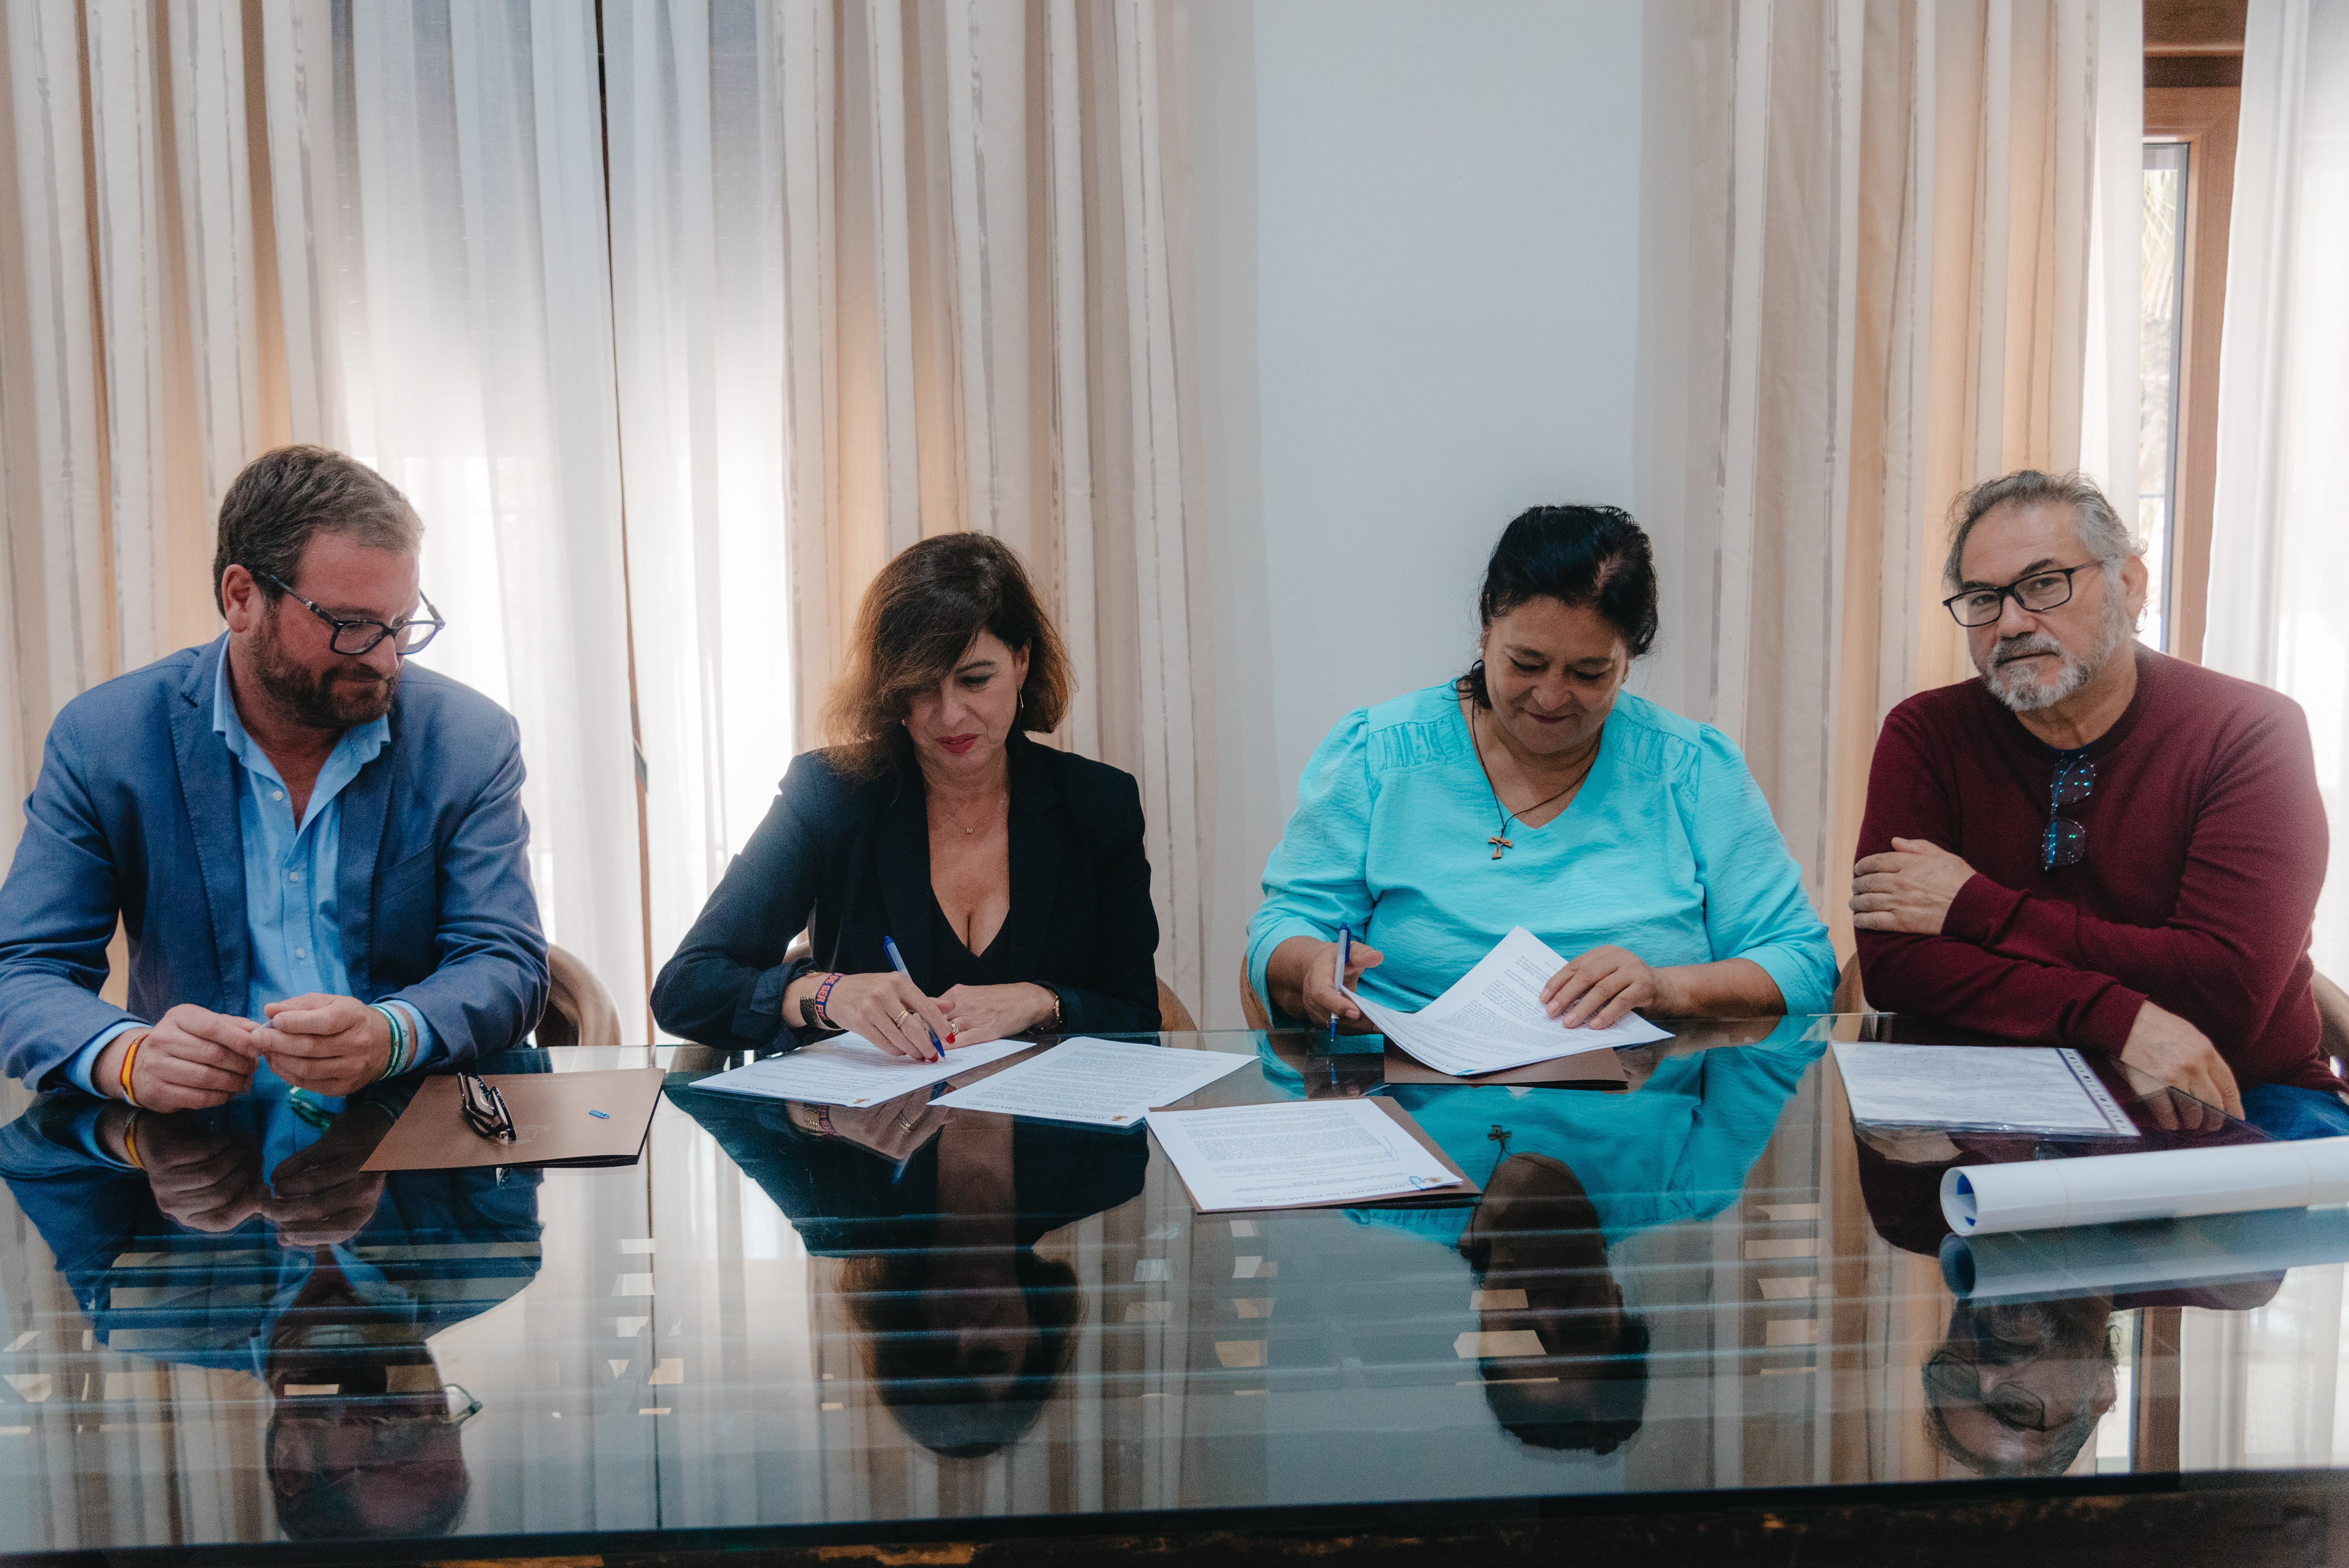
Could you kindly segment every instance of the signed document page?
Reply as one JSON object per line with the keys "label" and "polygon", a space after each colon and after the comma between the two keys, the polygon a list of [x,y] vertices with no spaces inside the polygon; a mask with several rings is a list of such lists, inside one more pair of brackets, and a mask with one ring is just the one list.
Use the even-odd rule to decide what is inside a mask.
{"label": "signed document page", "polygon": [[1633,1012],[1610,1028],[1566,1028],[1542,1010],[1540,991],[1567,961],[1523,927],[1513,928],[1469,973],[1426,1006],[1415,1012],[1402,1012],[1352,993],[1348,994],[1388,1040],[1427,1066],[1454,1076],[1471,1077],[1600,1048],[1634,1046],[1671,1037]]}
{"label": "signed document page", "polygon": [[1465,1186],[1464,1177],[1419,1140],[1393,1108],[1377,1099],[1359,1099],[1299,1101],[1156,1113],[1149,1121],[1152,1130],[1203,1212],[1315,1206],[1421,1194]]}
{"label": "signed document page", "polygon": [[1179,1100],[1220,1078],[1257,1060],[1254,1055],[1174,1048],[1079,1037],[978,1082],[957,1089],[934,1100],[935,1106],[1112,1127],[1140,1126],[1154,1109]]}
{"label": "signed document page", "polygon": [[947,1049],[938,1062],[917,1061],[888,1051],[854,1034],[844,1034],[698,1081],[695,1087],[705,1090],[854,1108],[882,1104],[915,1089],[926,1088],[968,1069],[1035,1047],[1033,1042],[1011,1039]]}

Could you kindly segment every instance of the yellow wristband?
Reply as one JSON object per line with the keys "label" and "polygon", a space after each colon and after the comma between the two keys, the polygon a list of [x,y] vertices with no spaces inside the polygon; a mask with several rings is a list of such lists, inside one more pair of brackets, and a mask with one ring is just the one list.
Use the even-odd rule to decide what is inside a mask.
{"label": "yellow wristband", "polygon": [[123,1099],[135,1109],[143,1109],[136,1099],[132,1088],[132,1072],[136,1057],[150,1031],[141,1029],[134,1033],[125,1055],[119,1076],[119,1083]]}
{"label": "yellow wristband", "polygon": [[138,1153],[133,1134],[139,1109],[135,1108],[124,1126],[122,1135],[127,1154],[131,1164],[136,1168],[143,1171],[143,1164]]}

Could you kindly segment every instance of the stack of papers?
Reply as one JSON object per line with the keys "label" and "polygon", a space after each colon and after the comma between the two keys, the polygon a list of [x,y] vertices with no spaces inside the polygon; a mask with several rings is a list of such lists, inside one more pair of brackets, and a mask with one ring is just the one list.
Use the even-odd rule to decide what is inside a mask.
{"label": "stack of papers", "polygon": [[1347,994],[1389,1040],[1424,1064],[1457,1077],[1472,1077],[1592,1050],[1639,1045],[1671,1037],[1634,1012],[1609,1028],[1567,1028],[1542,1009],[1541,990],[1567,961],[1523,927],[1513,928],[1469,973],[1425,1007],[1415,1012],[1399,1012],[1350,992]]}
{"label": "stack of papers", "polygon": [[2077,1051],[2064,1048],[1939,1046],[1837,1043],[1833,1050],[1856,1122],[1860,1125],[2073,1134],[2137,1139],[2138,1130]]}
{"label": "stack of papers", "polygon": [[1180,1099],[1229,1073],[1257,1061],[1256,1056],[1079,1037],[932,1101],[936,1106],[1094,1125],[1123,1127],[1140,1126],[1154,1109]]}
{"label": "stack of papers", "polygon": [[889,1051],[857,1035],[848,1033],[697,1081],[697,1089],[852,1108],[878,1105],[993,1061],[1035,1048],[1033,1042],[1010,1039],[947,1049],[938,1062],[917,1061]]}
{"label": "stack of papers", "polygon": [[1402,1109],[1384,1099],[1302,1101],[1158,1113],[1150,1119],[1150,1129],[1186,1184],[1200,1212],[1315,1206],[1449,1192],[1464,1201],[1476,1191],[1461,1171],[1439,1152]]}

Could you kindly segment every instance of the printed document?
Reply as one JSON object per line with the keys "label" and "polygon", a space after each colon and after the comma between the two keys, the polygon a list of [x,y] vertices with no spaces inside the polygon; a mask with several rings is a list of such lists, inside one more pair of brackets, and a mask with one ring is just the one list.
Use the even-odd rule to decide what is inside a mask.
{"label": "printed document", "polygon": [[2018,1047],[1837,1043],[1834,1049],[1856,1124],[2064,1133],[2127,1138],[2139,1137],[2138,1130],[2077,1051],[2067,1048]]}
{"label": "printed document", "polygon": [[1035,1057],[938,1098],[936,1106],[1122,1128],[1141,1125],[1153,1108],[1171,1104],[1229,1073],[1257,1061],[1255,1055],[1180,1049],[1080,1037],[1062,1043]]}
{"label": "printed document", "polygon": [[919,1061],[895,1054],[854,1033],[821,1041],[698,1081],[696,1088],[852,1108],[881,1104],[916,1089],[926,1088],[969,1069],[1033,1047],[1035,1042],[1011,1039],[947,1049],[937,1062]]}
{"label": "printed document", "polygon": [[1355,1099],[1288,1102],[1161,1113],[1150,1119],[1151,1131],[1182,1176],[1200,1212],[1270,1209],[1412,1195],[1460,1185],[1460,1180],[1371,1099]]}
{"label": "printed document", "polygon": [[1461,1078],[1485,1074],[1599,1048],[1639,1045],[1671,1037],[1633,1012],[1609,1028],[1566,1028],[1544,1012],[1539,995],[1548,981],[1568,962],[1523,927],[1512,929],[1469,973],[1426,1006],[1413,1013],[1392,1009],[1350,992],[1347,994],[1390,1041],[1427,1066]]}

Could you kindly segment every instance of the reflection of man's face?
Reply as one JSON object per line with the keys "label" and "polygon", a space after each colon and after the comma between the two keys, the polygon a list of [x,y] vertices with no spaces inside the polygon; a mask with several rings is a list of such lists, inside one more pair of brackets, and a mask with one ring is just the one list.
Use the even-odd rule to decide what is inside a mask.
{"label": "reflection of man's face", "polygon": [[[338,1394],[280,1394],[267,1448],[269,1470],[282,1509],[336,1522],[336,1534],[397,1535],[442,1532],[434,1523],[459,1510],[469,1487],[458,1426],[450,1419],[446,1395],[437,1387],[427,1392],[346,1398]],[[287,1518],[289,1533],[308,1534]]]}
{"label": "reflection of man's face", "polygon": [[[2097,1296],[2073,1300],[1974,1306],[1961,1302],[1952,1313],[1943,1372],[1927,1378],[1927,1391],[1961,1460],[1984,1473],[2059,1474],[2069,1466],[2096,1423],[2116,1401],[2115,1356],[2109,1336],[2109,1299]],[[1978,1387],[1972,1398],[1960,1390],[1969,1379]]]}
{"label": "reflection of man's face", "polygon": [[960,1288],[927,1295],[922,1304],[925,1318],[933,1332],[952,1337],[954,1375],[968,1383],[977,1397],[994,1401],[1010,1398],[1036,1346],[1038,1336],[1021,1285],[1008,1259],[999,1264],[999,1276],[978,1282],[964,1281]]}

